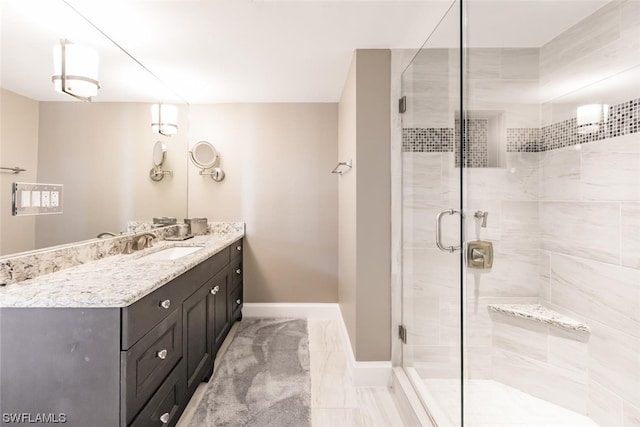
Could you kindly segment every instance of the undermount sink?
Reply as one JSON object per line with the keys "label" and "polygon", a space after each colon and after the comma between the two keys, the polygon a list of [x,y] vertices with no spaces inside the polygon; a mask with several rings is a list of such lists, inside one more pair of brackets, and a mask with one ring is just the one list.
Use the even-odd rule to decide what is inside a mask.
{"label": "undermount sink", "polygon": [[150,254],[139,259],[152,261],[165,260],[175,260],[203,249],[204,246],[177,246],[164,249]]}

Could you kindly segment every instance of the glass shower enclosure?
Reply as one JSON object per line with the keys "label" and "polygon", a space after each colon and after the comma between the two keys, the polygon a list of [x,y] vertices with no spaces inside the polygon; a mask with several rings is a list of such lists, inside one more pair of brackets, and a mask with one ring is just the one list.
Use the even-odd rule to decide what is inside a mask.
{"label": "glass shower enclosure", "polygon": [[640,126],[640,2],[634,1],[455,1],[402,74],[402,92],[405,108],[402,118],[402,321],[406,338],[402,346],[402,365],[434,426],[640,426]]}

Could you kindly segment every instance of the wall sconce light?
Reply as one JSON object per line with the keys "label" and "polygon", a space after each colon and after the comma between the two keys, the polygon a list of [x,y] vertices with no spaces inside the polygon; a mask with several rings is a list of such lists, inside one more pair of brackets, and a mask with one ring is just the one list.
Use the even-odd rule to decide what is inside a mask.
{"label": "wall sconce light", "polygon": [[151,124],[153,132],[167,136],[171,136],[177,133],[178,129],[177,120],[178,110],[175,105],[165,104],[153,104],[151,107],[152,122]]}
{"label": "wall sconce light", "polygon": [[605,104],[589,104],[580,106],[577,109],[577,130],[579,134],[586,134],[598,132],[601,123],[606,123],[608,119],[609,105]]}
{"label": "wall sconce light", "polygon": [[54,74],[51,79],[54,84],[54,89],[58,92],[65,93],[83,101],[91,101],[91,97],[96,95],[100,85],[98,79],[98,64],[99,60],[98,55],[93,49],[86,47],[74,44],[63,38],[59,45],[54,45],[53,52]]}

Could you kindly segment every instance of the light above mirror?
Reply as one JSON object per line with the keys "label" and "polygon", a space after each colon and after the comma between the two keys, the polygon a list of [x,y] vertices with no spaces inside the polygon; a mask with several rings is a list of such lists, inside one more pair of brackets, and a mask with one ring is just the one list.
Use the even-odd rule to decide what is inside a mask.
{"label": "light above mirror", "polygon": [[151,107],[152,122],[151,123],[152,131],[167,136],[171,136],[176,134],[178,130],[177,119],[178,111],[176,105],[164,104],[153,104]]}
{"label": "light above mirror", "polygon": [[54,46],[53,53],[54,74],[51,79],[54,84],[54,89],[58,92],[65,93],[77,99],[84,101],[91,101],[91,97],[96,96],[100,85],[98,79],[98,68],[99,58],[97,52],[90,48],[72,43],[66,39],[62,39],[59,44]]}

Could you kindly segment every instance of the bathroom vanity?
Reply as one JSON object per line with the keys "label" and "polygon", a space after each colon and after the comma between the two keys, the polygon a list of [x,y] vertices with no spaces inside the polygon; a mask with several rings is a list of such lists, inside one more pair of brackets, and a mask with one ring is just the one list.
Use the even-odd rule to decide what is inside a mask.
{"label": "bathroom vanity", "polygon": [[[0,415],[6,424],[11,417],[26,417],[63,421],[68,426],[174,426],[199,383],[207,380],[212,375],[215,356],[233,323],[241,318],[243,291],[243,232],[223,236],[198,236],[187,243],[161,242],[154,247],[128,255],[118,255],[64,270],[29,281],[0,288],[0,329],[1,333],[0,384]],[[194,249],[173,259],[154,256],[167,248],[172,255],[185,245]]]}

